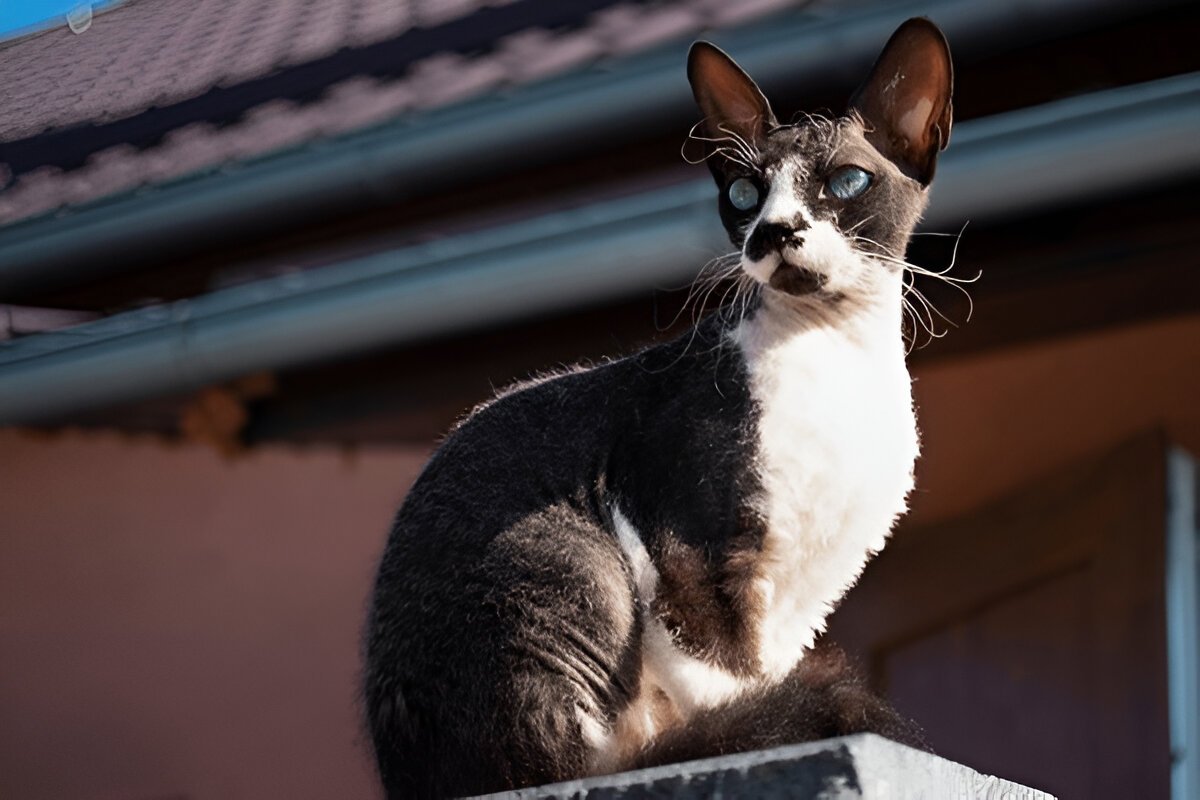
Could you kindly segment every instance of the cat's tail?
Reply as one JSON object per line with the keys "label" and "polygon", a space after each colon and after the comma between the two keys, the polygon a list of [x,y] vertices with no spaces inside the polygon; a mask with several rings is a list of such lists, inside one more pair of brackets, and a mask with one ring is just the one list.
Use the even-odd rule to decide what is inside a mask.
{"label": "cat's tail", "polygon": [[832,647],[823,647],[808,654],[782,682],[750,690],[722,705],[700,712],[686,724],[663,732],[646,746],[626,768],[634,769],[773,747],[869,731],[922,750],[930,750],[919,727],[870,690],[842,652]]}

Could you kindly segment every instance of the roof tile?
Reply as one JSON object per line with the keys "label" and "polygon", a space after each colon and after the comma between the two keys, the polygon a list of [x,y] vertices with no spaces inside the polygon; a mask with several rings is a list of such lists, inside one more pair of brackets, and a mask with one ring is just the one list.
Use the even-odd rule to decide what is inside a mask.
{"label": "roof tile", "polygon": [[589,31],[583,31],[558,34],[538,29],[525,31],[507,37],[499,43],[497,57],[512,80],[517,83],[531,82],[581,67],[601,57],[606,52],[602,42]]}
{"label": "roof tile", "polygon": [[309,126],[295,103],[284,100],[277,100],[261,105],[246,114],[238,128],[237,135],[222,137],[229,140],[230,151],[235,155],[243,157],[267,150],[282,149],[304,140],[314,133]]}
{"label": "roof tile", "polygon": [[397,115],[414,106],[416,101],[415,88],[404,81],[383,83],[370,78],[355,78],[332,87],[323,101],[326,108],[325,112],[317,115],[317,131],[329,135],[368,126]]}
{"label": "roof tile", "polygon": [[349,33],[349,42],[358,45],[365,43],[373,35],[393,36],[413,24],[413,14],[412,3],[405,0],[360,0],[354,7],[354,15]]}
{"label": "roof tile", "polygon": [[11,199],[13,210],[21,217],[45,212],[57,208],[66,202],[65,173],[59,167],[45,166],[31,171],[20,177],[14,187],[6,191],[0,198]]}
{"label": "roof tile", "polygon": [[703,0],[696,6],[705,16],[709,25],[713,27],[733,26],[800,4],[795,0],[740,0],[733,2],[726,0]]}
{"label": "roof tile", "polygon": [[305,15],[304,25],[293,40],[289,53],[289,60],[295,63],[312,60],[328,55],[342,45],[346,38],[345,34],[350,9],[348,5],[341,3],[312,2],[296,12]]}
{"label": "roof tile", "polygon": [[232,149],[226,136],[219,135],[215,126],[208,123],[192,123],[171,131],[166,135],[160,148],[164,155],[170,154],[169,174],[162,176],[167,178],[221,164]]}
{"label": "roof tile", "polygon": [[[109,121],[136,114],[153,104],[163,105],[195,97],[213,87],[253,78],[255,65],[271,69],[308,61],[349,45],[362,46],[394,37],[409,27],[418,8],[424,20],[448,21],[503,0],[338,0],[131,0],[97,14],[89,31],[77,36],[64,25],[0,45],[0,81],[6,113],[0,117],[0,141],[16,139],[85,122]],[[98,113],[92,105],[80,110],[76,103],[83,81],[104,85],[131,74],[137,80],[108,96],[108,105]]]}
{"label": "roof tile", "polygon": [[[514,0],[132,0],[99,15],[87,34],[76,36],[63,27],[0,46],[0,141],[17,139],[85,122],[104,123],[142,112],[153,105],[164,107],[350,46],[359,47],[399,35],[415,26],[430,27]],[[500,38],[493,49],[470,57],[446,51],[417,61],[401,78],[379,79],[363,76],[340,80],[308,103],[274,100],[260,104],[228,124],[192,123],[167,132],[158,143],[141,150],[125,143],[94,152],[80,168],[69,171],[41,166],[0,182],[0,224],[187,174],[372,125],[412,110],[451,104],[502,86],[533,82],[610,57],[630,53],[713,26],[734,24],[796,4],[797,0],[664,0],[653,3],[621,3],[592,14],[581,28],[564,30],[528,29]]]}
{"label": "roof tile", "polygon": [[457,54],[446,53],[430,57],[417,64],[407,79],[412,84],[418,105],[425,108],[449,104],[478,94],[503,82],[507,78],[496,58],[469,59]]}
{"label": "roof tile", "polygon": [[138,165],[139,150],[131,145],[123,145],[104,150],[91,156],[88,160],[85,171],[89,174],[90,183],[105,187],[110,186],[132,187],[137,185],[141,179],[141,169]]}
{"label": "roof tile", "polygon": [[442,24],[454,19],[467,16],[488,5],[503,5],[503,0],[496,2],[487,2],[487,0],[436,0],[432,3],[428,0],[419,0],[412,4],[414,12],[414,20],[418,26],[427,28]]}
{"label": "roof tile", "polygon": [[616,55],[622,55],[642,50],[697,31],[703,26],[703,20],[695,9],[686,4],[675,6],[619,6],[596,15],[605,18],[599,32],[605,38],[610,52]]}

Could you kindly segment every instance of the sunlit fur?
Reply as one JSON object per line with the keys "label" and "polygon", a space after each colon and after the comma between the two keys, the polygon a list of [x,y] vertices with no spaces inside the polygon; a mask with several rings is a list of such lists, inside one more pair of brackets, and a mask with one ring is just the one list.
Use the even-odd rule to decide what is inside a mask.
{"label": "sunlit fur", "polygon": [[[930,22],[913,19],[893,36],[854,108],[884,110],[883,118],[803,116],[793,125],[779,125],[752,81],[711,44],[693,47],[688,75],[707,122],[696,131],[719,189],[719,213],[737,253],[718,260],[696,289],[701,301],[715,290],[733,298],[683,336],[623,358],[526,382],[474,410],[440,445],[397,513],[379,568],[367,629],[364,689],[368,722],[385,791],[392,798],[461,796],[578,778],[583,775],[870,730],[920,746],[920,733],[857,680],[844,661],[810,650],[831,611],[904,510],[919,446],[903,337],[906,277],[922,271],[904,262],[905,246],[922,211],[937,149],[949,133],[951,77],[945,41]],[[867,190],[843,201],[826,190],[828,177],[850,164],[872,176]],[[753,180],[761,205],[739,211],[728,196],[730,182]],[[893,93],[903,75],[931,76]]]}
{"label": "sunlit fur", "polygon": [[[713,152],[729,166],[725,185],[748,175],[766,189],[760,206],[747,214],[726,207],[723,218],[741,252],[717,259],[693,290],[701,300],[723,286],[724,313],[729,319],[725,344],[744,358],[759,411],[757,472],[763,487],[758,506],[767,530],[753,587],[764,612],[757,622],[758,676],[736,677],[675,647],[652,614],[647,616],[641,699],[617,719],[597,745],[596,766],[613,763],[659,732],[663,722],[646,713],[650,695],[660,692],[671,707],[671,724],[767,682],[782,680],[811,648],[826,619],[872,554],[883,548],[894,521],[904,512],[919,446],[903,340],[904,246],[925,202],[925,191],[864,142],[861,121],[852,115],[837,121],[808,115],[800,124],[776,129],[759,148],[729,130]],[[619,512],[614,513],[618,538],[645,597],[653,598],[658,577],[637,533]],[[846,163],[861,164],[875,176],[863,202],[846,203],[827,193],[825,178]],[[819,274],[821,289],[794,295],[771,287],[771,275],[786,264]],[[781,248],[754,255],[748,245],[758,225],[801,227]]]}
{"label": "sunlit fur", "polygon": [[766,610],[760,623],[760,657],[765,673],[780,678],[793,667],[824,626],[826,616],[857,577],[870,555],[883,547],[894,520],[905,510],[905,498],[912,486],[912,467],[918,452],[918,439],[902,340],[897,287],[895,304],[868,304],[851,311],[835,326],[814,322],[797,312],[795,300],[768,289],[759,312],[741,323],[732,334],[748,364],[753,394],[761,408],[759,469],[763,486],[762,511],[768,522],[763,564]]}
{"label": "sunlit fur", "polygon": [[[750,172],[768,191],[758,210],[730,232],[743,246],[740,268],[762,288],[757,309],[730,332],[746,361],[761,414],[759,469],[764,490],[761,509],[767,524],[761,587],[766,610],[760,624],[760,659],[765,673],[780,679],[792,669],[823,628],[827,616],[874,552],[882,548],[895,520],[904,512],[919,446],[902,330],[904,247],[924,205],[925,191],[864,142],[861,120],[851,116],[836,121],[809,116],[796,125],[775,129],[745,162],[733,165],[731,175]],[[824,182],[846,164],[861,166],[874,176],[871,187],[859,198],[845,202],[831,195]],[[771,287],[772,274],[790,267],[815,273],[821,288],[794,295]],[[776,249],[755,253],[749,247],[760,224],[797,229]]]}

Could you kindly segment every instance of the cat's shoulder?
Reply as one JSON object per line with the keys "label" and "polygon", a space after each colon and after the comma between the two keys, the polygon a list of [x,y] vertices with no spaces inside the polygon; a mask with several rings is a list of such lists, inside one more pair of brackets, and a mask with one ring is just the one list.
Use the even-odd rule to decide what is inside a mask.
{"label": "cat's shoulder", "polygon": [[582,361],[538,372],[526,378],[514,381],[498,389],[489,397],[478,403],[458,419],[446,435],[451,436],[472,423],[492,419],[499,420],[531,407],[554,405],[566,397],[586,389],[588,385],[602,379],[602,369],[614,362],[607,359],[595,362]]}
{"label": "cat's shoulder", "polygon": [[616,399],[646,392],[658,396],[667,385],[681,392],[687,390],[689,374],[696,373],[706,385],[719,375],[729,380],[745,379],[739,355],[727,335],[732,328],[718,313],[708,315],[676,338],[646,346],[626,355],[560,365],[503,386],[459,418],[447,433],[450,437],[466,426],[486,420],[497,422],[540,408],[597,403],[607,404]]}

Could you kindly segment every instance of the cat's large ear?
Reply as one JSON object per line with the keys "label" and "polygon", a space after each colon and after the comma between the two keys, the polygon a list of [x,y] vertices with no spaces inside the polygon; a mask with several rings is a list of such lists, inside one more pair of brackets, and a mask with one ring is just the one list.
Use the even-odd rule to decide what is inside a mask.
{"label": "cat's large ear", "polygon": [[[761,144],[768,131],[776,125],[776,120],[765,97],[752,79],[726,54],[714,45],[701,41],[693,44],[688,55],[688,76],[697,103],[705,118],[697,129],[701,151],[706,158],[724,146],[730,146],[728,152],[737,153],[736,137],[755,149]],[[718,165],[710,158],[710,167],[716,169]]]}
{"label": "cat's large ear", "polygon": [[889,40],[866,81],[854,95],[850,104],[862,117],[867,126],[866,137],[882,154],[890,159],[907,175],[926,185],[933,179],[938,152],[947,146],[950,136],[952,113],[953,70],[948,43],[939,28],[926,18],[913,18],[902,24]]}

